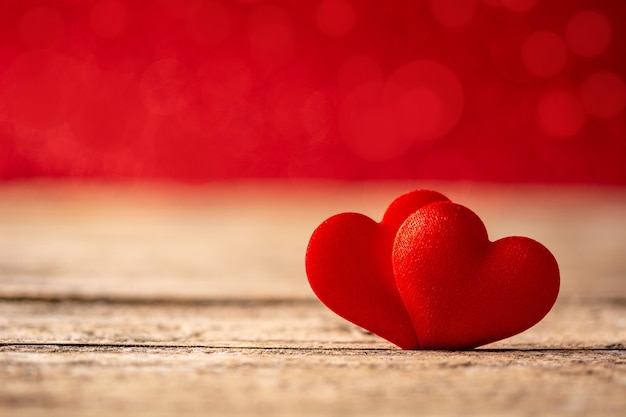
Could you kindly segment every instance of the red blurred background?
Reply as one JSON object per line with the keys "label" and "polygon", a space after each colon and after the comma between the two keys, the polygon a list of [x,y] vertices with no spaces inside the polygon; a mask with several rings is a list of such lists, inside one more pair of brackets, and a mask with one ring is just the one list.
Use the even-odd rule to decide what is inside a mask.
{"label": "red blurred background", "polygon": [[174,179],[192,183],[227,178],[452,179],[505,182],[542,182],[626,185],[626,2],[619,0],[407,0],[386,2],[369,0],[97,0],[1,0],[0,5],[0,178],[70,177]]}

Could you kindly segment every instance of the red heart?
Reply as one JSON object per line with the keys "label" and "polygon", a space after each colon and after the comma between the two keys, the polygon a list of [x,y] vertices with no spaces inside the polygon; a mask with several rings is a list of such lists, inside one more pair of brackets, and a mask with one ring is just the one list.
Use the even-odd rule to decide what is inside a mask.
{"label": "red heart", "polygon": [[488,239],[486,229],[479,217],[466,207],[449,202],[440,202],[424,206],[408,217],[398,230],[393,246],[392,263],[399,292],[411,319],[422,349],[468,349],[506,338],[526,330],[541,320],[550,310],[557,298],[560,283],[558,265],[552,254],[540,243],[524,237],[508,237],[492,243]]}
{"label": "red heart", "polygon": [[448,201],[446,197],[434,191],[419,190],[407,193],[399,197],[388,207],[381,222],[377,223],[369,217],[356,213],[342,213],[329,218],[320,225],[312,234],[306,253],[306,271],[311,287],[319,299],[330,309],[347,320],[376,334],[405,349],[415,349],[419,346],[411,320],[401,298],[394,278],[391,257],[393,243],[396,232],[405,219],[421,207],[436,201]]}

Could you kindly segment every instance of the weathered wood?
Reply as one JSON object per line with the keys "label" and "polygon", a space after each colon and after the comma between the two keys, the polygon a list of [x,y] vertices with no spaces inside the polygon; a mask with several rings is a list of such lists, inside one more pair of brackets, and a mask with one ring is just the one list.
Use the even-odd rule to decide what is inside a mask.
{"label": "weathered wood", "polygon": [[492,239],[513,235],[529,236],[545,244],[556,256],[562,272],[562,293],[604,296],[626,296],[626,285],[622,285],[626,272],[626,189],[567,189],[473,186],[392,182],[388,183],[355,184],[251,184],[217,185],[195,188],[90,186],[37,184],[11,184],[0,187],[0,296],[39,296],[132,297],[147,298],[160,297],[189,299],[258,297],[263,298],[307,297],[311,295],[304,273],[304,253],[311,231],[326,218],[341,211],[359,211],[379,221],[388,204],[401,193],[414,188],[434,188],[447,194],[450,198],[471,208],[484,220]]}
{"label": "weathered wood", "polygon": [[[0,343],[40,344],[73,343],[84,344],[201,346],[206,347],[328,347],[339,346],[385,348],[394,347],[381,339],[363,331],[335,315],[314,299],[287,300],[222,300],[192,303],[145,302],[75,301],[37,301],[9,300],[0,301]],[[624,349],[626,344],[626,299],[585,299],[561,298],[544,320],[524,333],[488,346],[490,348],[525,349]]]}
{"label": "weathered wood", "polygon": [[323,415],[383,415],[398,416],[421,415],[581,415],[621,416],[626,406],[624,395],[624,356],[613,350],[531,350],[454,352],[414,351],[362,348],[248,348],[60,346],[20,346],[3,349],[1,374],[4,384],[0,398],[6,415],[86,416],[97,415],[260,415],[264,416]]}
{"label": "weathered wood", "polygon": [[[307,415],[490,415],[623,416],[626,412],[626,191],[620,189],[532,188],[392,183],[366,184],[217,184],[199,188],[17,183],[0,186],[0,415],[4,416]],[[410,188],[436,188],[481,215],[493,239],[508,235],[526,235],[541,241],[555,253],[562,272],[562,293],[553,311],[538,325],[515,337],[468,352],[403,351],[333,315],[313,297],[304,276],[303,257],[309,234],[325,218],[340,211],[360,211],[378,220],[391,199]]]}

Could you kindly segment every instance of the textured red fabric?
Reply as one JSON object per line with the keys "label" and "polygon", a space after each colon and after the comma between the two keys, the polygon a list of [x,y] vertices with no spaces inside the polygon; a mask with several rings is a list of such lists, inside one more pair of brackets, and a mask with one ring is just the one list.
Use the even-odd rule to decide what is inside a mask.
{"label": "textured red fabric", "polygon": [[529,328],[541,320],[550,310],[557,298],[560,282],[558,266],[552,254],[540,243],[526,237],[507,237],[492,243],[488,239],[485,227],[477,215],[466,207],[449,202],[429,204],[408,217],[399,229],[393,246],[392,261],[396,281],[405,306],[412,321],[422,349],[461,349],[472,348],[512,336]]}
{"label": "textured red fabric", "polygon": [[484,225],[477,215],[467,208],[449,201],[439,193],[421,190],[405,194],[391,203],[380,224],[359,213],[342,213],[327,219],[313,233],[306,253],[306,269],[311,287],[321,301],[337,314],[405,349],[469,349],[515,335],[533,326],[547,314],[556,300],[560,283],[558,265],[552,254],[540,243],[526,237],[510,237],[490,242]]}
{"label": "textured red fabric", "polygon": [[390,256],[396,231],[407,217],[421,207],[436,201],[447,201],[446,197],[436,192],[420,190],[407,193],[396,199],[386,211],[380,224],[359,213],[341,213],[327,219],[313,232],[306,252],[306,271],[311,287],[320,300],[330,309],[347,320],[384,338],[405,349],[412,349],[420,347],[411,322],[400,296],[394,279]]}

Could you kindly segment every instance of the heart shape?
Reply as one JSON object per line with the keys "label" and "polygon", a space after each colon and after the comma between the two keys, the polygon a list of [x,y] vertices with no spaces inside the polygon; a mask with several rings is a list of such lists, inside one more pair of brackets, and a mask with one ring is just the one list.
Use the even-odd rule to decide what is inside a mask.
{"label": "heart shape", "polygon": [[342,213],[331,217],[318,226],[311,236],[307,249],[305,263],[310,286],[319,299],[330,309],[347,320],[390,341],[404,349],[414,349],[419,347],[413,326],[399,293],[393,273],[391,255],[394,239],[397,231],[407,217],[423,206],[438,201],[449,201],[446,197],[434,191],[418,190],[404,194],[393,201],[384,214],[382,221],[378,223],[368,217],[358,213]]}
{"label": "heart shape", "polygon": [[549,250],[535,240],[523,237],[508,237],[490,243],[484,224],[477,215],[464,206],[450,202],[441,202],[422,207],[408,217],[399,229],[393,245],[392,260],[396,283],[419,340],[421,349],[469,349],[515,335],[529,328],[541,320],[551,309],[557,298],[560,282],[557,262]]}
{"label": "heart shape", "polygon": [[510,237],[490,243],[483,223],[470,209],[451,202],[444,196],[434,191],[418,190],[401,195],[388,207],[380,224],[359,213],[343,213],[330,217],[313,232],[306,253],[306,271],[311,287],[320,300],[335,313],[405,349],[469,349],[514,335],[534,325],[546,315],[556,300],[559,288],[559,272],[556,260],[544,246],[530,238]]}

